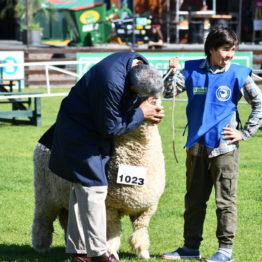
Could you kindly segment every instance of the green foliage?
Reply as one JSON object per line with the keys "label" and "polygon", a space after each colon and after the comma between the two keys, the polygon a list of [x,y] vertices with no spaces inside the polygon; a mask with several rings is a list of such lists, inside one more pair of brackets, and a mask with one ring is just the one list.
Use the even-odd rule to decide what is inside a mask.
{"label": "green foliage", "polygon": [[[39,23],[35,23],[35,24],[32,23],[28,25],[29,32],[30,31],[41,31],[42,33],[43,29],[40,25]],[[21,31],[27,30],[27,26],[25,25],[21,27]]]}
{"label": "green foliage", "polygon": [[[43,125],[39,127],[20,125],[16,126],[6,123],[0,123],[0,142],[1,146],[0,163],[0,212],[1,216],[0,223],[0,261],[14,261],[21,262],[34,261],[57,262],[68,261],[68,255],[64,254],[64,242],[62,230],[56,221],[52,248],[49,254],[39,254],[34,252],[31,246],[31,228],[34,205],[32,156],[34,147],[41,135],[54,123],[62,97],[42,98]],[[175,102],[175,141],[179,164],[175,162],[172,149],[172,101],[164,101],[165,118],[159,126],[161,134],[166,163],[166,188],[160,202],[159,207],[150,224],[151,254],[151,261],[164,261],[160,258],[162,253],[172,251],[183,244],[183,222],[185,183],[185,151],[184,147],[185,139],[182,135],[186,123],[185,110],[186,102]],[[235,262],[257,262],[262,261],[261,246],[262,232],[261,228],[262,214],[262,197],[261,193],[262,185],[261,175],[262,171],[261,146],[262,130],[260,129],[254,137],[246,141],[241,142],[240,147],[241,162],[238,189],[238,228],[234,248]],[[201,247],[202,257],[211,256],[217,249],[217,241],[215,236],[216,222],[214,198],[213,193],[209,201],[204,231],[204,240]],[[120,258],[124,262],[137,260],[133,252],[128,245],[128,238],[132,230],[128,218],[123,218],[123,229],[122,246],[120,252]],[[247,119],[251,107],[247,105],[240,105],[240,115],[243,123]]]}
{"label": "green foliage", "polygon": [[[10,0],[5,0],[6,4],[4,8],[0,11],[0,17],[4,17],[7,13],[8,10],[14,10],[14,14],[20,24],[21,28],[21,30],[26,30],[27,28],[27,23],[28,25],[28,29],[31,30],[37,30],[42,31],[42,29],[39,23],[38,22],[38,18],[40,14],[40,13],[44,13],[47,17],[48,12],[48,8],[52,8],[53,5],[47,0],[16,0],[18,1]],[[28,23],[26,22],[26,18],[28,15]]]}
{"label": "green foliage", "polygon": [[13,6],[14,6],[13,1],[14,0],[4,0],[5,4],[4,6],[0,11],[0,19],[4,18],[9,11],[12,10]]}

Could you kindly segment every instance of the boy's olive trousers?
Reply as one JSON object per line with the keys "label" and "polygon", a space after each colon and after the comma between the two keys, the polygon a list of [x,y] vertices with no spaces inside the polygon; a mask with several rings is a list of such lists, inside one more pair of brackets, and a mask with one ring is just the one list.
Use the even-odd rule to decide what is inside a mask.
{"label": "boy's olive trousers", "polygon": [[203,228],[206,212],[207,203],[213,187],[215,191],[217,226],[216,235],[219,243],[219,247],[230,248],[232,247],[234,235],[235,235],[237,218],[236,203],[236,192],[238,172],[239,162],[239,152],[238,149],[209,159],[206,150],[199,156],[193,156],[188,151],[187,156],[186,165],[187,169],[186,176],[186,187],[187,191],[185,197],[184,230],[184,234],[185,246],[189,248],[198,249],[202,240]]}

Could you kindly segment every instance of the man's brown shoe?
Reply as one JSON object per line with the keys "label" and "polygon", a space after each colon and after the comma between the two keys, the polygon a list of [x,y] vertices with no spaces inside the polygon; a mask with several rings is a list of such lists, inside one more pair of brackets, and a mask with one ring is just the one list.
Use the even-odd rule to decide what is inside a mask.
{"label": "man's brown shoe", "polygon": [[86,256],[87,255],[81,254],[72,254],[71,256],[71,260],[69,261],[74,262],[91,262],[91,258]]}
{"label": "man's brown shoe", "polygon": [[97,257],[93,257],[91,258],[91,262],[121,262],[112,254],[110,254],[110,255],[106,253],[102,255]]}

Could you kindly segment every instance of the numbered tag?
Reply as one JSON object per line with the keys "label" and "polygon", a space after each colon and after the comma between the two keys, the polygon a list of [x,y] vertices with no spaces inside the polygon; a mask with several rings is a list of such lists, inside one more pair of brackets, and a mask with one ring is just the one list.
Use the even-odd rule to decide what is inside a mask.
{"label": "numbered tag", "polygon": [[124,165],[120,165],[118,171],[117,179],[117,183],[122,184],[135,185],[139,186],[143,186],[145,183],[145,178],[147,170],[146,168],[139,166]]}

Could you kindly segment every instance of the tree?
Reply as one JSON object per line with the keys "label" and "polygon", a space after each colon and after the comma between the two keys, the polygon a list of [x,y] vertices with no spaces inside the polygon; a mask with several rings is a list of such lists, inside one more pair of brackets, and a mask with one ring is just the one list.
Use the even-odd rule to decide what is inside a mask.
{"label": "tree", "polygon": [[4,17],[7,13],[7,11],[11,10],[12,8],[14,11],[15,17],[17,20],[22,30],[26,30],[28,26],[29,31],[30,30],[42,30],[42,29],[38,21],[39,15],[43,12],[47,17],[48,11],[52,9],[52,3],[47,0],[5,0],[6,3],[4,7],[0,12],[0,18]]}

